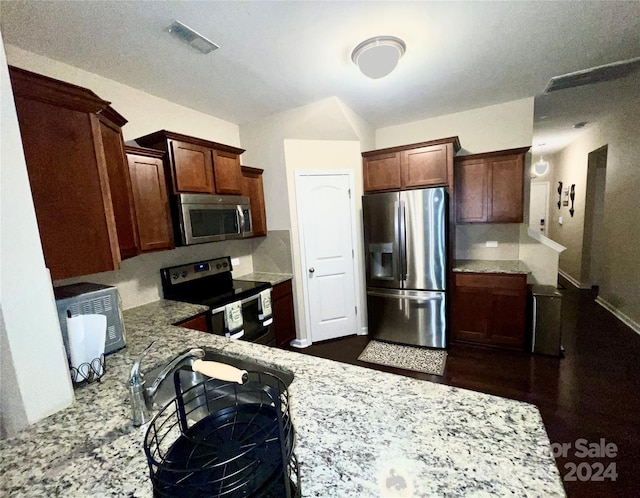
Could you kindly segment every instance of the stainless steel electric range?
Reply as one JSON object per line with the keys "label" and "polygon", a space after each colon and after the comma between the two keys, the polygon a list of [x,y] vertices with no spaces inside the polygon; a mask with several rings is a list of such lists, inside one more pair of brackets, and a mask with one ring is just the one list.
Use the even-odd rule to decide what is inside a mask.
{"label": "stainless steel electric range", "polygon": [[244,333],[237,339],[269,345],[275,345],[275,336],[271,326],[272,318],[263,318],[260,309],[260,293],[264,290],[271,288],[271,283],[242,280],[233,280],[232,275],[232,265],[229,256],[161,269],[161,279],[165,299],[204,305],[210,307],[209,320],[209,329],[212,333],[230,336],[225,327],[224,314],[225,306],[241,300],[244,325]]}

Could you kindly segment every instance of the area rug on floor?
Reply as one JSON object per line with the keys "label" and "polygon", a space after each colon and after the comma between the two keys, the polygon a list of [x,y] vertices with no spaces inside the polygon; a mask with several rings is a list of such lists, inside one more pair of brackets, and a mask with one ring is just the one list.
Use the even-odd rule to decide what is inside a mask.
{"label": "area rug on floor", "polygon": [[357,359],[361,361],[421,372],[442,376],[445,368],[447,354],[446,350],[435,350],[424,348],[383,342],[371,340]]}

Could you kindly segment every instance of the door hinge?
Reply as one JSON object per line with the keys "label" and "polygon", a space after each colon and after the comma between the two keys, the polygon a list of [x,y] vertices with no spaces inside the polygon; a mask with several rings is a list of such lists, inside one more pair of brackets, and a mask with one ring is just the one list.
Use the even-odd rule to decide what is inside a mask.
{"label": "door hinge", "polygon": [[348,191],[349,199],[351,199],[351,190],[349,187]]}
{"label": "door hinge", "polygon": [[356,305],[355,307],[355,313],[357,316],[358,313],[358,309]]}
{"label": "door hinge", "polygon": [[354,253],[354,249],[352,249],[352,258],[353,260],[355,256]]}

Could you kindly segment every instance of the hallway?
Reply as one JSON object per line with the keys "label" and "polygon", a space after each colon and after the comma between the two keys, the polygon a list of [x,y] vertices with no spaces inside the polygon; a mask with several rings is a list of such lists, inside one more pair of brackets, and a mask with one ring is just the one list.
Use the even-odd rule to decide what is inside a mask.
{"label": "hallway", "polygon": [[[640,473],[640,444],[638,433],[640,418],[640,336],[594,302],[591,291],[578,290],[565,283],[562,314],[565,357],[561,359],[464,345],[454,345],[450,348],[445,373],[441,377],[360,362],[356,359],[369,341],[366,336],[354,336],[325,342],[294,351],[367,367],[532,403],[540,409],[551,443],[571,443],[567,458],[556,458],[561,477],[571,474],[565,464],[587,462],[582,467],[586,473],[599,461],[606,468],[613,462],[618,475],[615,482],[608,478],[600,482],[580,481],[580,474],[574,474],[577,480],[563,482],[568,496],[609,497],[638,496],[637,478]],[[579,438],[591,443],[600,443],[601,438],[618,446],[615,458],[580,458],[575,455],[575,443]]]}

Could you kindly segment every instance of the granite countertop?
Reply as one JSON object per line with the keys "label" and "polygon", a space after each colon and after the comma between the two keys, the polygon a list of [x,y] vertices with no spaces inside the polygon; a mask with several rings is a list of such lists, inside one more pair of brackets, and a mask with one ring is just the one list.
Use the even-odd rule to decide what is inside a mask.
{"label": "granite countertop", "polygon": [[254,272],[239,277],[236,279],[243,280],[247,280],[270,283],[273,286],[286,281],[291,280],[293,276],[292,274],[280,273]]}
{"label": "granite countertop", "polygon": [[273,348],[225,338],[168,325],[202,312],[204,307],[168,301],[161,301],[124,311],[128,347],[108,357],[103,381],[77,389],[74,405],[35,424],[10,439],[0,441],[0,495],[22,497],[55,496],[78,497],[111,496],[152,497],[143,445],[145,427],[134,428],[130,422],[125,381],[133,362],[152,339],[156,341],[143,366],[144,370],[190,346],[207,346],[292,370],[296,376],[289,389],[292,416],[296,432],[295,450],[300,466],[302,495],[320,497],[356,497],[381,496],[381,483],[394,472],[406,478],[408,486],[402,496],[523,495],[565,496],[539,411],[529,404]]}
{"label": "granite countertop", "polygon": [[517,260],[455,260],[452,271],[457,272],[484,273],[526,274],[530,273],[530,271],[524,262]]}

